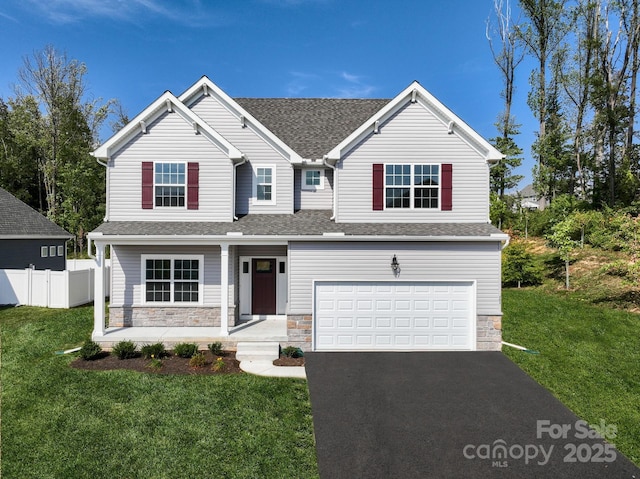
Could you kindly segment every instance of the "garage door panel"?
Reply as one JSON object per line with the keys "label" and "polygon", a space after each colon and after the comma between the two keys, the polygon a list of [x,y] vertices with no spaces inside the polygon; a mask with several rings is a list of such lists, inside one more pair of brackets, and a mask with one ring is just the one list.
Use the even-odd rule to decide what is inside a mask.
{"label": "garage door panel", "polygon": [[383,283],[367,282],[354,282],[347,284],[336,282],[317,282],[315,288],[314,333],[316,350],[384,350],[473,349],[471,341],[475,320],[473,312],[473,283],[387,282]]}

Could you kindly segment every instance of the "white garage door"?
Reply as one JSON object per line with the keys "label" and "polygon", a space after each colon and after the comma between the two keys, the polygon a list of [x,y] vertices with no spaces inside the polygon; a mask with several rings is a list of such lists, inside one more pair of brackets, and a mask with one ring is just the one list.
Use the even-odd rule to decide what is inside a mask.
{"label": "white garage door", "polygon": [[315,282],[314,339],[314,349],[318,351],[392,350],[475,350],[474,284],[470,282]]}

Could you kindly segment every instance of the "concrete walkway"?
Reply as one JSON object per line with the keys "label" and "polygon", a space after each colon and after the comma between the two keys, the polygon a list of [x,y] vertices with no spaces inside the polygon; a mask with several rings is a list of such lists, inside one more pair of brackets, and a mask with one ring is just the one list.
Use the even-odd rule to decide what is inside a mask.
{"label": "concrete walkway", "polygon": [[306,372],[304,366],[274,366],[272,361],[264,360],[259,360],[255,361],[240,361],[240,368],[245,372],[261,376],[299,378],[306,379]]}

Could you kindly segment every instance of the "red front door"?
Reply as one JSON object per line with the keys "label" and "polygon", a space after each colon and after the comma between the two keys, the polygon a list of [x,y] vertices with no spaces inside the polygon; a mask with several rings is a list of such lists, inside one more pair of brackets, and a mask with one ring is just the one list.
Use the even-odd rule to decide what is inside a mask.
{"label": "red front door", "polygon": [[252,314],[261,315],[276,314],[276,259],[252,259]]}

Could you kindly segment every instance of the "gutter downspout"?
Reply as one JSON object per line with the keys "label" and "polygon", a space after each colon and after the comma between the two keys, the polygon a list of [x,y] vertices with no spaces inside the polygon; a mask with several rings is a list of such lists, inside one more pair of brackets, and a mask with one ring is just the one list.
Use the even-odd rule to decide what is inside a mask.
{"label": "gutter downspout", "polygon": [[236,205],[237,173],[237,167],[238,167],[246,163],[248,161],[244,155],[242,157],[242,161],[238,163],[233,163],[233,172],[232,185],[233,183],[232,192],[232,208],[233,220],[235,221],[239,220],[236,214]]}
{"label": "gutter downspout", "polygon": [[330,164],[327,160],[326,154],[323,158],[323,165],[329,167],[333,172],[333,189],[332,208],[333,214],[330,219],[330,220],[334,221],[337,214],[336,210],[337,184],[337,179],[336,166]]}
{"label": "gutter downspout", "polygon": [[511,236],[507,235],[507,238],[503,245],[502,244],[501,251],[503,250],[509,245],[510,241],[510,237]]}
{"label": "gutter downspout", "polygon": [[[95,157],[97,162],[102,166],[106,168],[105,175],[105,212],[105,217],[103,218],[103,222],[108,222],[109,218],[109,203],[108,199],[109,193],[109,178],[108,159],[106,163],[101,161],[99,157]],[[96,256],[92,252],[92,241],[87,234],[87,252],[90,259],[96,260]],[[90,154],[93,155],[93,153]]]}

